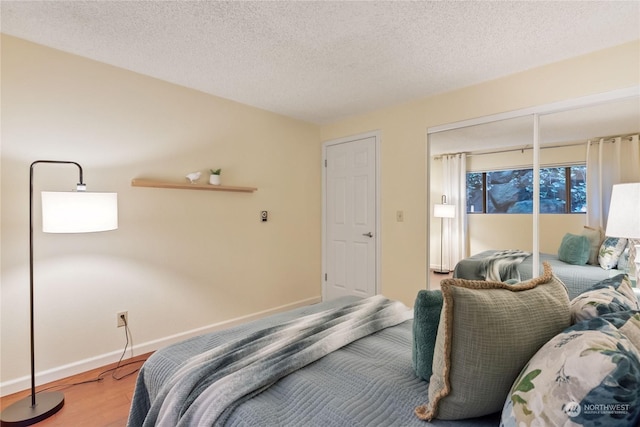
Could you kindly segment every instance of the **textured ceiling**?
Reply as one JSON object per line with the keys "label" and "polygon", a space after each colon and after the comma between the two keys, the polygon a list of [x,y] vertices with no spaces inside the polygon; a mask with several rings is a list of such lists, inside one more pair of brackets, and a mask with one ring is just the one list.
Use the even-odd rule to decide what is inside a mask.
{"label": "textured ceiling", "polygon": [[640,38],[640,1],[487,2],[437,1],[300,2],[126,1],[1,1],[1,32],[212,94],[314,123],[323,123],[466,86],[620,44]]}

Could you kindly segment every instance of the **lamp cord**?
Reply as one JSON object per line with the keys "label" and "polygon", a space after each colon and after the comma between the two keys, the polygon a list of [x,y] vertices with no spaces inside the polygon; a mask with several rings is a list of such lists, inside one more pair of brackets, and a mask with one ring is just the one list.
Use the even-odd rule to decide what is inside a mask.
{"label": "lamp cord", "polygon": [[[127,320],[125,316],[121,316],[124,323],[126,341],[125,346],[116,367],[102,373],[104,374],[110,371],[112,372],[112,378],[115,380],[120,380],[132,375],[136,373],[139,369],[139,368],[122,376],[118,377],[116,375],[118,369],[122,366],[126,366],[129,364],[121,365],[122,361],[123,360],[130,342],[130,332]],[[129,363],[135,363],[134,361]]]}
{"label": "lamp cord", "polygon": [[54,385],[40,390],[35,394],[53,389],[80,385],[104,381],[102,378],[110,372],[112,378],[117,381],[121,380],[137,373],[141,369],[139,367],[132,371],[117,377],[117,373],[120,368],[140,363],[144,363],[144,360],[132,361],[133,362],[122,363],[123,360],[129,346],[131,333],[126,318],[123,317],[125,332],[126,343],[123,351],[115,367],[103,371],[94,378],[89,380],[73,383]]}

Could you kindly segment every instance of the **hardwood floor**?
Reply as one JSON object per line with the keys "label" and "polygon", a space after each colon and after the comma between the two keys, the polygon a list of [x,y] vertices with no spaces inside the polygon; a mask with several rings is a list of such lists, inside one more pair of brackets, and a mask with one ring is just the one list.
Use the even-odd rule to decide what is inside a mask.
{"label": "hardwood floor", "polygon": [[452,278],[453,276],[453,271],[448,274],[443,274],[435,273],[432,269],[430,272],[430,283],[431,289],[435,290],[436,289],[440,289],[439,284],[441,280],[448,278]]}
{"label": "hardwood floor", "polygon": [[[126,425],[128,415],[134,390],[137,373],[127,376],[126,375],[137,370],[148,357],[150,353],[131,358],[122,362],[122,366],[116,371],[114,377],[123,379],[118,380],[114,379],[111,372],[104,374],[101,381],[78,384],[87,381],[94,380],[104,372],[115,367],[116,363],[67,378],[37,387],[37,392],[50,388],[54,390],[63,392],[65,396],[65,403],[63,408],[51,417],[36,424],[37,427],[76,427],[122,427]],[[2,409],[19,400],[30,395],[30,389],[1,398],[0,405]],[[135,363],[128,365],[124,365],[131,362]]]}

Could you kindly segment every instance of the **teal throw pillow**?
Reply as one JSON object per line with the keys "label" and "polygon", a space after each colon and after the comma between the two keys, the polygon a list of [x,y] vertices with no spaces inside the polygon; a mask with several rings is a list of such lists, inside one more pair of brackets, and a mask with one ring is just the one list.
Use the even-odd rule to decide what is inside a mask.
{"label": "teal throw pillow", "polygon": [[585,265],[589,260],[591,245],[589,238],[584,235],[575,235],[567,232],[563,238],[559,249],[558,250],[558,258],[564,262],[575,265]]}
{"label": "teal throw pillow", "polygon": [[428,381],[432,374],[432,365],[434,354],[435,344],[443,302],[442,292],[439,290],[421,290],[418,294],[414,306],[413,335],[412,362],[415,373],[419,378]]}

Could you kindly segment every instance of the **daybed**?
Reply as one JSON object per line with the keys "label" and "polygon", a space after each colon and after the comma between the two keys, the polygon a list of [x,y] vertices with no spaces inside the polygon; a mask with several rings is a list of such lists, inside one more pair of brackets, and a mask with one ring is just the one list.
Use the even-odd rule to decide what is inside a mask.
{"label": "daybed", "polygon": [[[635,426],[640,419],[640,354],[634,345],[640,346],[639,338],[627,339],[626,335],[640,334],[638,303],[624,274],[604,282],[584,298],[573,300],[571,310],[565,288],[547,265],[544,276],[518,284],[450,279],[442,281],[442,291],[419,291],[414,310],[380,296],[364,299],[349,297],[300,308],[218,332],[196,337],[154,353],[142,368],[137,381],[128,426],[350,426],[504,426],[529,425],[563,425],[570,420],[583,425],[593,411],[589,391],[598,390],[596,404],[625,403],[625,407],[616,407],[616,414],[596,414],[597,422],[609,422],[615,418],[617,426]],[[598,348],[576,336],[587,330],[599,337]],[[557,371],[545,357],[562,362],[572,356],[571,363]],[[627,317],[601,320],[603,312],[620,311]],[[581,345],[575,355],[562,346]],[[593,360],[581,358],[580,353],[593,353]],[[598,383],[607,384],[606,392],[601,392]],[[556,377],[561,372],[565,377],[560,384]],[[598,370],[586,365],[595,361]],[[589,326],[595,316],[600,323]],[[569,329],[573,321],[585,319]],[[576,415],[576,405],[584,411]],[[624,393],[616,392],[624,384]]]}
{"label": "daybed", "polygon": [[[573,298],[595,284],[610,277],[612,274],[610,270],[606,270],[597,265],[583,264],[585,265],[573,265],[560,260],[556,254],[552,254],[540,253],[540,273],[542,269],[543,262],[548,262],[551,266],[555,275],[565,284],[569,293],[569,298]],[[458,278],[472,280],[485,280],[481,265],[488,257],[500,252],[496,250],[487,250],[460,261],[454,268],[453,277]],[[528,280],[534,277],[533,270],[533,256],[529,255],[520,263],[516,265],[521,281]]]}
{"label": "daybed", "polygon": [[481,252],[458,262],[454,268],[454,278],[474,280],[493,280],[504,281],[511,279],[522,281],[530,279],[542,273],[545,261],[551,266],[555,275],[567,286],[571,300],[594,284],[625,271],[629,262],[628,258],[634,244],[632,240],[605,236],[602,229],[585,226],[580,234],[566,233],[563,238],[556,254],[539,253],[540,271],[533,272],[533,257],[530,253],[517,250],[489,250]]}

